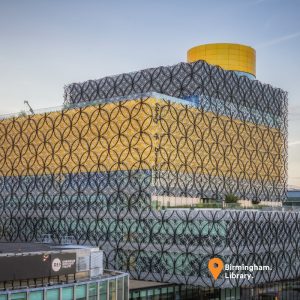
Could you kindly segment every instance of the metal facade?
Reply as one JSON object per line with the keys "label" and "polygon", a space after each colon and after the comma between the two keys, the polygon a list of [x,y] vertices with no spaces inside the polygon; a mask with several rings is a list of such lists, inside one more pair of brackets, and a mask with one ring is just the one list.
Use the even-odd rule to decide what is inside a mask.
{"label": "metal facade", "polygon": [[[73,236],[76,242],[97,245],[104,250],[106,263],[109,268],[127,271],[135,278],[168,282],[190,283],[200,285],[234,286],[241,283],[221,279],[214,283],[207,273],[207,260],[217,255],[229,263],[250,261],[257,264],[270,264],[274,270],[268,275],[261,273],[255,277],[258,283],[298,276],[298,236],[295,232],[299,222],[298,213],[174,209],[156,210],[152,204],[159,199],[187,201],[207,197],[221,199],[228,193],[235,193],[242,199],[280,202],[286,198],[287,132],[287,100],[285,92],[200,62],[189,64],[182,63],[172,67],[163,67],[66,86],[66,109],[62,111],[0,120],[0,231],[2,240],[37,241],[42,234],[51,234],[55,241],[64,236]],[[131,99],[127,94],[156,92],[163,92],[167,96],[149,95]],[[79,105],[85,101],[90,101],[90,105]],[[123,96],[113,100],[108,98]]]}

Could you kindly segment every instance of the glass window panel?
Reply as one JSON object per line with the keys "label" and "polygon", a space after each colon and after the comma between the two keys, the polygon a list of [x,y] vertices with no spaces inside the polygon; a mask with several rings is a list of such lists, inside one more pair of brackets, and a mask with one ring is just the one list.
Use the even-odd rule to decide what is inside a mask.
{"label": "glass window panel", "polygon": [[124,278],[124,300],[128,300],[129,293],[128,288],[128,276],[127,276],[125,277]]}
{"label": "glass window panel", "polygon": [[66,288],[62,288],[62,300],[73,300],[73,288],[71,287],[64,287]]}
{"label": "glass window panel", "polygon": [[27,294],[25,293],[13,293],[15,294],[11,294],[10,299],[14,300],[18,299],[19,300],[26,300],[27,296]]}
{"label": "glass window panel", "polygon": [[40,291],[33,291],[29,293],[29,300],[43,300],[43,292],[42,290]]}
{"label": "glass window panel", "polygon": [[80,286],[76,286],[76,298],[77,300],[80,299],[85,300],[86,298],[86,285],[78,285]]}
{"label": "glass window panel", "polygon": [[146,298],[147,294],[147,290],[141,290],[140,293],[140,297],[142,298]]}
{"label": "glass window panel", "polygon": [[116,281],[114,280],[110,280],[109,283],[109,300],[116,300]]}
{"label": "glass window panel", "polygon": [[47,300],[59,300],[59,289],[49,289],[51,290],[47,290]]}
{"label": "glass window panel", "polygon": [[7,295],[0,295],[0,300],[7,300]]}
{"label": "glass window panel", "polygon": [[106,300],[107,298],[107,283],[106,281],[104,282],[100,282],[99,286],[100,300]]}
{"label": "glass window panel", "polygon": [[90,284],[89,285],[89,299],[92,300],[96,300],[97,298],[97,283],[92,283]]}
{"label": "glass window panel", "polygon": [[134,291],[130,293],[132,294],[131,295],[130,299],[139,299],[140,297],[140,292],[138,291]]}
{"label": "glass window panel", "polygon": [[119,278],[117,280],[117,300],[123,300],[123,277]]}

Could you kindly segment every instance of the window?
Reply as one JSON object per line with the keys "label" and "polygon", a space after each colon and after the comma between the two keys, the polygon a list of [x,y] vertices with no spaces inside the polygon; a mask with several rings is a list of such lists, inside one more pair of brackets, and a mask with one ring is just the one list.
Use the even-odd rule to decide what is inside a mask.
{"label": "window", "polygon": [[123,300],[123,277],[119,278],[118,277],[117,284],[117,299],[119,300]]}
{"label": "window", "polygon": [[128,290],[128,281],[129,279],[127,275],[125,278],[124,276],[124,289],[125,293],[124,296],[124,300],[128,300],[128,295],[129,297]]}
{"label": "window", "polygon": [[66,288],[62,288],[62,300],[73,300],[73,288],[71,287],[64,287]]}
{"label": "window", "polygon": [[106,300],[107,298],[107,283],[105,280],[104,282],[100,282],[99,287],[100,300]]}
{"label": "window", "polygon": [[110,280],[109,283],[109,300],[116,300],[116,281],[114,280]]}
{"label": "window", "polygon": [[47,298],[45,299],[50,300],[59,300],[59,289],[49,289],[51,290],[47,290]]}
{"label": "window", "polygon": [[43,291],[41,290],[39,291],[34,291],[29,293],[29,295],[28,299],[31,300],[43,300]]}
{"label": "window", "polygon": [[92,300],[97,300],[97,283],[93,283],[89,284],[89,299]]}
{"label": "window", "polygon": [[83,300],[87,299],[86,298],[86,285],[79,285],[81,286],[76,286],[76,300],[82,299]]}
{"label": "window", "polygon": [[14,293],[13,295],[12,293],[10,299],[13,300],[26,300],[27,296],[26,293]]}

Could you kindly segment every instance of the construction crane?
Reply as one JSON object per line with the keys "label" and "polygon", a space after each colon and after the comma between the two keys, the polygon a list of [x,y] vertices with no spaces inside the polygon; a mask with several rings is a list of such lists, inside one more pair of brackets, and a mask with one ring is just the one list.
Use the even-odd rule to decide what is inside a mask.
{"label": "construction crane", "polygon": [[34,114],[34,112],[28,101],[27,102],[25,99],[24,104],[28,106],[26,107],[28,107],[31,114]]}

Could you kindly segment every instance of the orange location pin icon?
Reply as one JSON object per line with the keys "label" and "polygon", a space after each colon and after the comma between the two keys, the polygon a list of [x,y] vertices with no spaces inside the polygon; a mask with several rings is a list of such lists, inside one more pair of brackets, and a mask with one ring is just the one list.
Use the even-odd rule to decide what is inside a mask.
{"label": "orange location pin icon", "polygon": [[218,258],[211,258],[208,263],[208,267],[215,280],[217,280],[218,277],[222,271],[224,267],[224,264],[222,260]]}

